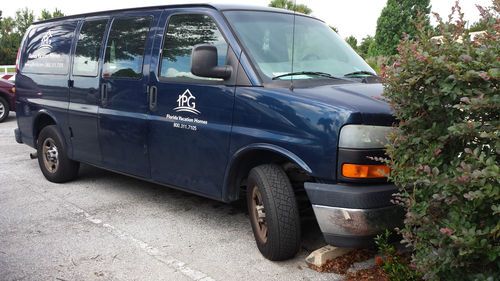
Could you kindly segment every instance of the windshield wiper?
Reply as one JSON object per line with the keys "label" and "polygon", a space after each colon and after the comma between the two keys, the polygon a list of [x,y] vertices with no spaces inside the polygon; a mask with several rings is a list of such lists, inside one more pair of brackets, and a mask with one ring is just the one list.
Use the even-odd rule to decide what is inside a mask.
{"label": "windshield wiper", "polygon": [[288,76],[303,75],[317,76],[329,78],[334,79],[341,79],[343,78],[336,77],[331,75],[331,74],[323,72],[305,71],[301,71],[299,72],[292,72],[276,76],[272,78],[272,80],[276,80],[276,79]]}
{"label": "windshield wiper", "polygon": [[362,75],[377,76],[377,77],[379,76],[374,73],[367,71],[356,71],[354,72],[348,73],[344,75],[344,77],[348,77]]}

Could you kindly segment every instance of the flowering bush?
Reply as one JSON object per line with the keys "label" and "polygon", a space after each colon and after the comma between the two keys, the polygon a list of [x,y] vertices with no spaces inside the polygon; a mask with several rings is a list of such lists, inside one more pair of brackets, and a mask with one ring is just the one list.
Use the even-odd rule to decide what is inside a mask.
{"label": "flowering bush", "polygon": [[405,226],[400,231],[405,242],[414,248],[412,262],[426,280],[500,280],[500,169],[499,165],[500,145],[500,35],[500,0],[495,0],[492,8],[480,9],[486,28],[485,33],[472,40],[467,32],[459,4],[455,5],[452,14],[446,22],[438,17],[441,40],[430,40],[433,33],[422,25],[419,29],[420,33],[415,40],[404,39],[398,49],[399,54],[393,65],[382,70],[386,85],[384,95],[391,105],[399,122],[399,129],[392,134],[388,150],[391,168],[391,179],[401,188],[396,200],[406,208]]}

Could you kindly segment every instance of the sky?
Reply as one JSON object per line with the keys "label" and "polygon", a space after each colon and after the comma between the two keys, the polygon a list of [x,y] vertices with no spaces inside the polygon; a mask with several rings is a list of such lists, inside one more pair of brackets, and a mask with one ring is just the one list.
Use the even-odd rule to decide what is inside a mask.
{"label": "sky", "polygon": [[[351,35],[355,36],[359,41],[366,36],[375,34],[377,20],[387,0],[297,0],[297,4],[305,4],[313,10],[312,15],[324,21],[328,24],[337,27],[341,36],[345,38]],[[3,16],[14,16],[16,10],[26,7],[34,11],[37,17],[43,8],[53,11],[56,7],[67,15],[106,10],[143,6],[162,5],[184,3],[203,3],[203,0],[131,0],[108,0],[104,1],[96,0],[16,0],[3,3],[0,8],[3,12]],[[471,22],[476,22],[479,18],[479,14],[475,5],[478,4],[482,6],[491,6],[492,0],[460,0],[463,12],[465,13],[465,19]],[[455,0],[431,0],[432,11],[438,13],[445,19],[450,12]],[[267,6],[270,0],[208,0],[209,3],[221,3],[240,4],[262,6]]]}

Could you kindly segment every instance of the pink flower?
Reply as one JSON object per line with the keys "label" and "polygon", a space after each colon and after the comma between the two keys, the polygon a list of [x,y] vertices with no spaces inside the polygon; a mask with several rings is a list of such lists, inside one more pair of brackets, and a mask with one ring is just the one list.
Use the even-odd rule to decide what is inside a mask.
{"label": "pink flower", "polygon": [[444,228],[440,228],[440,232],[443,234],[448,235],[446,236],[451,236],[454,232],[455,231],[447,227]]}
{"label": "pink flower", "polygon": [[483,80],[488,81],[490,78],[486,72],[482,71],[479,73],[479,75]]}

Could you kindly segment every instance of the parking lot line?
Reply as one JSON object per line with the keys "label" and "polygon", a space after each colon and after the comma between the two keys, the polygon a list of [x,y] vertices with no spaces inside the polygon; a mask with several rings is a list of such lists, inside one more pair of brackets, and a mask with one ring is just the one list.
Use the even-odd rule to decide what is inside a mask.
{"label": "parking lot line", "polygon": [[88,212],[74,204],[54,195],[50,195],[33,187],[27,187],[32,191],[47,199],[57,203],[73,214],[81,217],[85,220],[99,227],[101,227],[114,236],[140,249],[153,258],[160,262],[181,273],[192,280],[199,281],[216,281],[211,277],[205,273],[190,267],[184,262],[173,257],[161,251],[157,248],[135,237],[129,233],[118,228],[96,217],[89,214]]}

